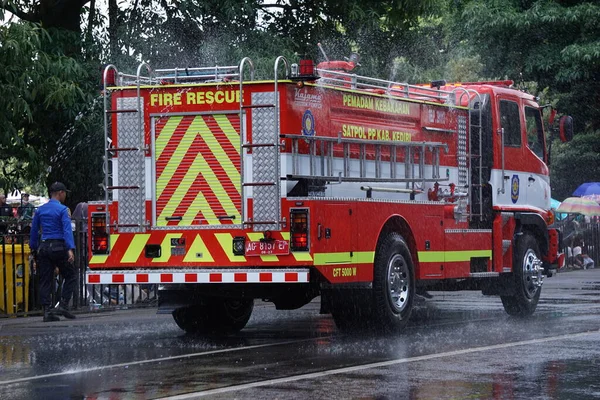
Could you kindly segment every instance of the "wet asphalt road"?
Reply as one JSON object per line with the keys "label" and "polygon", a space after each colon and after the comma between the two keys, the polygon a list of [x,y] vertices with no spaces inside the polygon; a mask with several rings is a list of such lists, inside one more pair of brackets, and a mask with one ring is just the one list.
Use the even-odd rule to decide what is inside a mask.
{"label": "wet asphalt road", "polygon": [[157,315],[150,309],[79,314],[76,320],[42,324],[41,317],[0,319],[0,399],[139,399],[173,397],[177,398],[302,399],[358,398],[363,399],[579,399],[600,398],[600,269],[564,272],[545,281],[539,306],[534,316],[526,320],[514,319],[505,314],[499,298],[482,296],[480,292],[433,292],[435,298],[419,304],[404,334],[384,337],[372,335],[351,336],[339,333],[329,315],[319,315],[319,305],[316,301],[296,311],[276,311],[271,304],[258,303],[247,327],[237,336],[218,340],[186,335],[175,324],[169,315]]}

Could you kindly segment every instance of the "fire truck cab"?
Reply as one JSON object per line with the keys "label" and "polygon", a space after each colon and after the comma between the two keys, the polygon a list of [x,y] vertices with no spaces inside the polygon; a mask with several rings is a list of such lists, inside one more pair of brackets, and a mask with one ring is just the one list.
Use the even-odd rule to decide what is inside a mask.
{"label": "fire truck cab", "polygon": [[[548,227],[552,222],[547,148],[541,110],[533,96],[513,88],[512,81],[419,85],[385,81],[350,73],[356,61],[313,63],[304,60],[291,66],[284,57],[276,58],[272,80],[254,80],[254,65],[248,57],[233,66],[154,70],[142,63],[135,74],[122,74],[111,64],[104,70],[105,134],[105,200],[89,203],[90,232],[88,284],[158,284],[160,312],[170,312],[182,330],[223,335],[241,330],[250,318],[255,298],[270,301],[279,309],[297,309],[321,295],[322,312],[331,312],[339,329],[355,329],[369,326],[385,332],[402,330],[410,316],[415,297],[436,290],[480,290],[485,294],[499,295],[509,315],[531,315],[537,306],[544,278],[562,264],[559,232]],[[572,135],[569,118],[560,122],[562,138]]]}

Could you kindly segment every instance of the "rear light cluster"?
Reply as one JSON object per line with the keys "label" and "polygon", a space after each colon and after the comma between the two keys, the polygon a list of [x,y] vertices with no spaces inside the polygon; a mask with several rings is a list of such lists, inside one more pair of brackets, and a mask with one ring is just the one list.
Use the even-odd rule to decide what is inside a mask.
{"label": "rear light cluster", "polygon": [[107,213],[92,213],[91,218],[91,248],[92,254],[109,254],[109,236],[107,228]]}
{"label": "rear light cluster", "polygon": [[292,209],[290,213],[290,222],[291,220],[290,229],[290,249],[293,251],[305,251],[309,250],[309,238],[308,215],[308,209]]}

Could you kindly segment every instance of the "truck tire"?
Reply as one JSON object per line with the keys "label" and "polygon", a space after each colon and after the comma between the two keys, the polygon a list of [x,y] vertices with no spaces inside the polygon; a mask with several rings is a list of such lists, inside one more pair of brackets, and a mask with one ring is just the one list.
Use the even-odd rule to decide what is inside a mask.
{"label": "truck tire", "polygon": [[250,318],[253,309],[254,299],[233,299],[211,298],[206,300],[205,304],[199,305],[193,305],[176,309],[173,313],[173,317],[178,326],[188,333],[198,333],[212,335],[228,335],[236,333],[243,329]]}
{"label": "truck tire", "polygon": [[512,295],[500,296],[505,310],[510,315],[524,317],[532,315],[537,307],[542,287],[537,285],[541,278],[541,259],[539,246],[533,234],[525,231],[522,236],[517,240],[512,274],[509,278],[509,283],[514,289]]}
{"label": "truck tire", "polygon": [[406,325],[411,314],[413,306],[413,301],[415,294],[415,279],[412,258],[408,246],[402,237],[397,233],[391,232],[380,243],[376,251],[374,266],[373,295],[373,306],[372,321],[375,329],[386,333],[401,331]]}

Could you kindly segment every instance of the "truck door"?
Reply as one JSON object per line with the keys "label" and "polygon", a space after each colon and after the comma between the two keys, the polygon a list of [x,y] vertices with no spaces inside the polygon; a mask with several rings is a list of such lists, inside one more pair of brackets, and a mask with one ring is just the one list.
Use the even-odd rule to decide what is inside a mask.
{"label": "truck door", "polygon": [[495,164],[497,168],[492,175],[492,183],[495,189],[493,193],[496,197],[494,204],[509,207],[521,207],[527,205],[527,186],[529,174],[523,171],[527,170],[524,154],[523,121],[521,117],[519,99],[506,96],[498,96],[497,109],[498,120],[496,124],[497,132],[496,137],[499,150],[495,155]]}
{"label": "truck door", "polygon": [[240,128],[240,121],[238,112],[225,113],[221,112],[192,115],[173,115],[154,117],[153,122],[153,193],[153,225],[159,227],[171,227],[176,228],[198,226],[217,228],[226,225],[241,223]]}
{"label": "truck door", "polygon": [[525,104],[524,110],[525,115],[527,144],[525,150],[526,165],[529,173],[527,179],[527,201],[530,206],[543,209],[549,209],[550,205],[550,185],[548,175],[548,168],[544,161],[547,160],[545,138],[540,110],[533,104]]}

